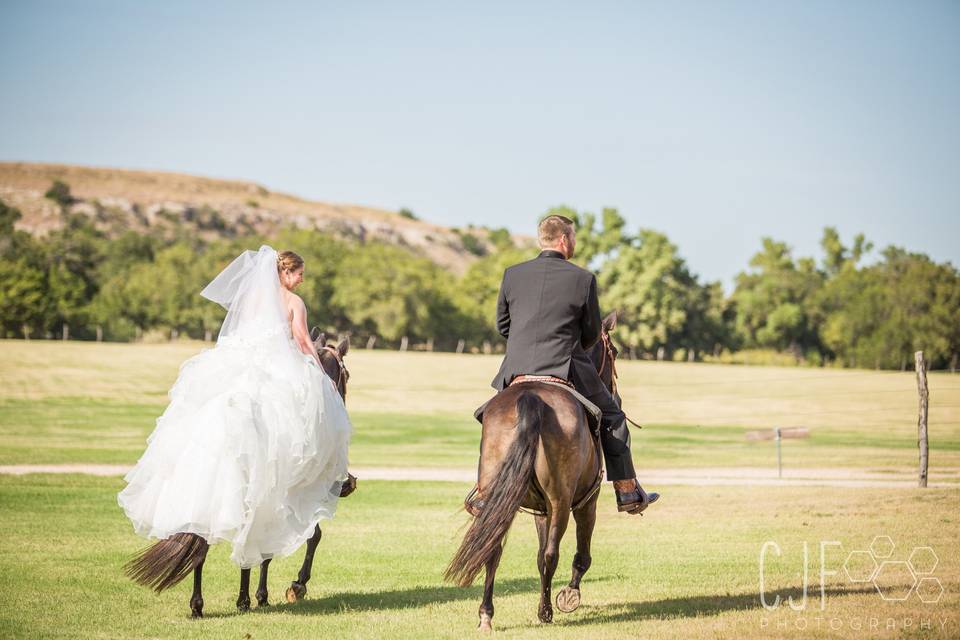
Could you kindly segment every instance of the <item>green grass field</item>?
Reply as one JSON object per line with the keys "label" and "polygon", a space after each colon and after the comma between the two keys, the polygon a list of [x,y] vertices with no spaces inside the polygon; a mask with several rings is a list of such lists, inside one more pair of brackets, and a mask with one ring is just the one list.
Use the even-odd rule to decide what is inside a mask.
{"label": "green grass field", "polygon": [[[593,552],[595,563],[584,579],[582,608],[571,614],[557,614],[550,630],[537,623],[536,539],[530,516],[518,515],[498,575],[495,626],[510,637],[584,638],[769,637],[770,625],[790,624],[786,637],[850,637],[850,624],[869,624],[869,619],[946,620],[948,633],[927,633],[921,637],[955,637],[959,622],[960,563],[956,525],[960,496],[953,490],[904,491],[893,496],[877,490],[860,490],[827,497],[807,490],[705,489],[673,486],[660,506],[642,519],[614,515],[608,503],[601,508]],[[467,517],[456,508],[467,487],[456,483],[371,482],[342,504],[335,520],[325,526],[308,600],[298,605],[277,604],[299,565],[300,555],[272,563],[270,585],[274,606],[238,616],[234,608],[238,576],[225,548],[215,548],[205,570],[205,620],[188,619],[189,583],[158,596],[125,580],[120,566],[141,544],[114,503],[120,479],[43,475],[0,479],[5,530],[0,542],[0,595],[3,637],[112,638],[298,638],[314,637],[367,638],[421,637],[460,638],[474,633],[480,588],[461,589],[441,583],[440,577]],[[897,541],[896,559],[906,558],[913,546],[924,545],[942,551],[936,573],[948,594],[937,604],[884,602],[876,592],[831,575],[825,611],[819,611],[819,540],[841,541],[826,556],[828,570],[840,569],[849,550],[865,549],[880,532]],[[766,540],[776,541],[784,554],[765,565],[769,600],[777,594],[799,596],[803,542],[810,544],[808,609],[766,612],[759,606],[759,551]],[[797,624],[815,625],[817,617],[843,621],[845,632],[799,633]],[[568,580],[574,540],[569,534],[562,547],[557,583]],[[882,634],[891,637],[912,636],[899,630]]]}
{"label": "green grass field", "polygon": [[[802,369],[624,361],[618,364],[624,408],[646,428],[633,434],[636,463],[639,468],[770,466],[776,463],[772,442],[746,440],[748,430],[801,426],[809,428],[810,438],[784,442],[784,461],[787,468],[849,467],[904,471],[916,468],[917,391],[913,373]],[[0,341],[0,464],[83,462],[135,463],[163,405],[181,362],[205,346],[198,343],[148,345]],[[346,357],[353,376],[347,399],[355,427],[351,458],[354,465],[468,467],[476,464],[479,430],[471,412],[492,394],[489,384],[499,363],[498,357],[355,350]],[[960,469],[960,375],[933,373],[930,377],[930,478]]]}
{"label": "green grass field", "polygon": [[[601,500],[592,568],[583,582],[583,606],[571,615],[558,613],[551,629],[536,623],[538,588],[531,517],[519,515],[498,575],[495,627],[510,637],[698,638],[757,637],[957,637],[960,633],[960,526],[960,487],[888,490],[823,487],[667,486],[662,501],[641,519],[615,514],[609,486]],[[141,638],[460,637],[474,632],[480,589],[446,586],[439,578],[467,523],[459,505],[469,486],[452,482],[365,482],[325,527],[307,602],[235,614],[237,573],[226,548],[215,548],[205,574],[206,620],[189,620],[187,583],[159,596],[133,585],[122,576],[121,564],[142,545],[115,503],[122,479],[71,475],[0,476],[0,638]],[[771,441],[748,442],[746,431],[777,426],[808,426],[811,438],[784,442],[785,465],[795,468],[848,467],[863,470],[911,472],[916,466],[916,394],[914,374],[623,361],[618,365],[626,410],[646,427],[633,435],[638,468],[769,467],[775,462]],[[0,341],[0,464],[57,463],[134,463],[141,452],[180,364],[203,344],[143,345]],[[470,468],[475,466],[480,432],[470,413],[492,393],[487,385],[499,361],[494,357],[357,351],[346,357],[352,374],[348,402],[355,428],[350,458],[354,465]],[[884,602],[872,585],[851,583],[841,571],[848,552],[865,549],[881,534],[897,544],[889,560],[906,560],[914,547],[928,546],[940,553],[934,575],[946,590],[938,603],[924,604],[913,592],[906,602]],[[960,376],[931,374],[931,481],[960,471]],[[804,542],[809,545],[809,602],[803,611],[764,611],[759,600],[759,554],[765,541],[778,543],[783,556],[766,556],[767,594],[800,597]],[[272,601],[277,604],[302,559],[300,553],[271,566]],[[827,588],[826,609],[819,610],[820,540],[841,542],[826,550]],[[572,527],[565,538],[555,589],[568,579],[574,541]],[[904,586],[905,574],[892,574],[890,587]]]}

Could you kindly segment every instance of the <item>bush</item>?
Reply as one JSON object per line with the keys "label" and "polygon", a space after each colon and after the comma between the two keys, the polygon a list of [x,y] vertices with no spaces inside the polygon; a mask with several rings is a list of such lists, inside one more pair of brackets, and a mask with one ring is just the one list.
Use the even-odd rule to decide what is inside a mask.
{"label": "bush", "polygon": [[71,194],[69,185],[59,180],[55,180],[45,194],[45,197],[55,202],[62,207],[65,207],[71,204],[75,201]]}

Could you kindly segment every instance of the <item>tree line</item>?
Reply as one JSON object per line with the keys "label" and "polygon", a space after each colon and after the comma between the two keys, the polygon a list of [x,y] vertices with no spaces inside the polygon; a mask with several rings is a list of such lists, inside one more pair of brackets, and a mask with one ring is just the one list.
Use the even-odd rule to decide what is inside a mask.
{"label": "tree line", "polygon": [[[0,201],[0,327],[3,337],[63,337],[128,341],[161,336],[214,337],[225,312],[198,293],[233,257],[264,242],[303,255],[307,274],[298,292],[305,301],[310,321],[333,333],[347,332],[370,346],[426,345],[437,350],[489,351],[503,346],[494,326],[496,297],[504,268],[537,255],[537,250],[517,248],[505,231],[489,234],[496,250],[485,252],[460,277],[401,246],[341,239],[318,231],[288,229],[268,239],[249,233],[232,237],[196,233],[191,230],[105,233],[88,214],[71,212],[69,186],[55,184],[47,195],[60,205],[63,225],[40,239],[15,228],[20,212]],[[914,350],[923,349],[934,368],[956,367],[960,344],[960,275],[954,266],[890,246],[868,265],[864,261],[873,248],[861,234],[847,247],[833,228],[824,229],[821,258],[794,257],[785,243],[766,238],[728,297],[719,282],[701,282],[665,235],[645,228],[631,234],[618,210],[606,209],[598,216],[561,207],[548,211],[573,218],[578,229],[576,262],[597,272],[602,308],[621,312],[615,337],[629,358],[703,360],[746,349],[767,349],[790,354],[799,363],[892,369],[906,367]]]}

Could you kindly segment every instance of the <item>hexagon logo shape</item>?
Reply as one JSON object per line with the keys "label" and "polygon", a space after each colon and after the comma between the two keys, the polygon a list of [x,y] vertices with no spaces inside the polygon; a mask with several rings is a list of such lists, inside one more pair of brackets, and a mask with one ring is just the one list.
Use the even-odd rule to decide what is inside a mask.
{"label": "hexagon logo shape", "polygon": [[876,573],[878,566],[871,552],[862,550],[856,550],[850,552],[843,566],[847,576],[850,581],[856,583],[861,583],[870,582]]}
{"label": "hexagon logo shape", "polygon": [[888,558],[892,556],[895,546],[895,544],[889,536],[885,535],[879,535],[874,538],[869,547],[875,558]]}
{"label": "hexagon logo shape", "polygon": [[923,547],[915,547],[912,552],[908,560],[912,571],[917,575],[925,575],[932,574],[939,562],[939,559],[932,547],[925,546]]}
{"label": "hexagon logo shape", "polygon": [[904,561],[884,561],[880,566],[873,577],[873,583],[882,599],[886,601],[905,601],[912,591],[917,581],[916,577],[913,573],[908,562]]}
{"label": "hexagon logo shape", "polygon": [[921,601],[927,604],[935,604],[940,600],[944,592],[943,586],[938,577],[927,576],[920,579],[916,586],[916,592]]}

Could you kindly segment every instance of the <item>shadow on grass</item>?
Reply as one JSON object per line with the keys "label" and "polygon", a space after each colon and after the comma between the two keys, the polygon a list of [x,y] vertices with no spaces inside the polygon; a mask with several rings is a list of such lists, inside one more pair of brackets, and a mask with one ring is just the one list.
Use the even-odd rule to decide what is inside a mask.
{"label": "shadow on grass", "polygon": [[[316,599],[307,599],[295,604],[282,603],[253,609],[247,615],[268,615],[272,613],[287,613],[293,615],[325,615],[346,612],[407,609],[436,604],[467,600],[474,600],[479,605],[482,595],[482,585],[467,587],[442,586],[368,592],[349,592],[332,594]],[[696,596],[607,605],[596,607],[585,606],[579,613],[568,616],[557,611],[554,620],[564,626],[574,626],[641,621],[651,619],[673,619],[722,614],[726,612],[758,610],[762,608],[758,593]],[[540,588],[538,577],[497,581],[496,594],[501,597],[518,592],[528,592],[531,597],[531,612],[535,612]],[[873,587],[846,589],[834,588],[825,590],[826,596],[877,594]],[[789,596],[798,602],[803,596],[802,589],[797,588],[779,592],[783,608]],[[235,617],[237,613],[208,613],[207,618]],[[819,590],[808,590],[808,602],[819,600]],[[524,628],[531,625],[521,624],[500,628],[504,630]]]}
{"label": "shadow on grass", "polygon": [[[356,611],[415,608],[427,605],[466,600],[476,600],[478,605],[482,597],[482,583],[466,588],[451,586],[426,586],[407,589],[364,592],[347,592],[330,594],[320,598],[312,599],[308,591],[307,599],[298,603],[290,604],[282,601],[271,606],[252,609],[249,614],[287,613],[294,615],[323,615],[348,611]],[[535,598],[539,594],[540,582],[538,576],[525,579],[514,579],[498,581],[496,585],[496,594],[505,595],[517,592],[530,592]],[[204,616],[209,618],[232,617],[237,613],[212,613]],[[285,588],[278,593],[270,593],[273,602],[284,597]]]}
{"label": "shadow on grass", "polygon": [[[707,615],[714,615],[735,611],[762,610],[759,593],[710,596],[696,596],[609,605],[601,607],[588,607],[579,616],[575,615],[568,618],[563,614],[555,614],[555,620],[565,626],[573,626],[641,621],[651,619],[665,619],[688,618]],[[846,588],[829,588],[824,591],[827,596],[837,596],[867,594],[877,595],[876,589],[872,587]],[[803,597],[803,591],[799,587],[779,592],[782,608],[788,607],[786,599],[791,596],[798,603]],[[808,606],[819,606],[819,589],[808,589]],[[775,594],[770,593],[767,602],[771,604]]]}

